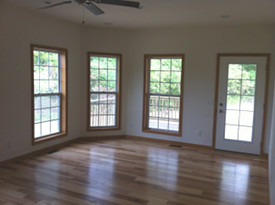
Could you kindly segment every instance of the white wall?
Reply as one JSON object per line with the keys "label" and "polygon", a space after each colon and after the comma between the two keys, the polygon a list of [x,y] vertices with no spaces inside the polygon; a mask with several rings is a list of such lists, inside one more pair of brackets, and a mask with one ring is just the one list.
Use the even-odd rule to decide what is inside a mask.
{"label": "white wall", "polygon": [[[212,139],[214,91],[216,64],[216,54],[228,52],[237,53],[272,53],[272,26],[201,27],[197,28],[190,27],[178,29],[138,30],[129,30],[101,28],[94,28],[70,23],[54,18],[0,3],[0,115],[0,161],[82,136],[117,135],[124,134],[172,140],[205,145],[211,145]],[[39,44],[64,48],[68,49],[69,86],[68,119],[69,128],[67,137],[33,146],[31,144],[31,77],[30,44]],[[176,137],[144,133],[141,131],[142,126],[143,70],[144,54],[159,54],[180,53],[185,53],[184,84],[183,131],[182,137]],[[118,53],[123,54],[122,67],[122,129],[118,131],[100,132],[87,132],[87,51]],[[271,103],[273,88],[269,91],[266,150],[268,150],[269,134],[271,118]],[[274,49],[272,55],[271,78],[270,85],[273,85],[275,56]],[[202,137],[196,137],[196,132],[199,128],[202,132]]]}
{"label": "white wall", "polygon": [[273,105],[272,120],[271,133],[270,138],[271,136],[270,142],[269,159],[269,175],[270,191],[270,195],[271,205],[275,205],[275,169],[275,97],[273,100]]}
{"label": "white wall", "polygon": [[[270,198],[271,205],[275,205],[275,165],[275,83],[274,85],[274,90],[273,107],[272,118],[271,127],[269,152],[269,172]],[[275,52],[275,26],[273,29],[273,37],[272,41],[273,47],[273,52]]]}
{"label": "white wall", "polygon": [[[80,130],[79,126],[80,116],[80,73],[80,35],[79,26],[56,19],[13,7],[0,3],[0,98],[0,161],[8,159],[59,143],[78,137]],[[31,99],[31,57],[30,44],[39,44],[64,48],[68,49],[68,119],[68,136],[55,140],[32,146],[31,139]]]}
{"label": "white wall", "polygon": [[[211,145],[213,132],[213,112],[216,64],[216,57],[217,53],[270,53],[272,49],[271,41],[272,37],[271,26],[233,26],[229,27],[208,27],[173,29],[143,30],[133,31],[128,45],[129,61],[127,80],[127,126],[126,134],[162,139],[166,139],[190,143],[205,145]],[[156,134],[143,133],[141,130],[142,126],[142,109],[144,54],[169,54],[172,53],[185,53],[184,72],[184,92],[183,119],[183,132],[182,137],[175,137]],[[270,89],[270,93],[268,110],[267,133],[266,132],[267,140],[265,149],[267,153],[268,148],[271,112],[272,89]],[[271,72],[271,82],[273,81],[274,71],[274,59],[275,53],[273,53],[273,58]],[[202,136],[197,138],[196,134],[197,129],[202,131]]]}

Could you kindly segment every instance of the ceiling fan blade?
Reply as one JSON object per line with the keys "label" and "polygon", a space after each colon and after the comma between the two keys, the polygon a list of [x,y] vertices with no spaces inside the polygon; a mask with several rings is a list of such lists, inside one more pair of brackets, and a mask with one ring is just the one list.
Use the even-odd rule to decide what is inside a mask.
{"label": "ceiling fan blade", "polygon": [[104,14],[104,11],[103,11],[98,7],[94,4],[90,2],[88,2],[84,4],[85,8],[87,9],[95,15],[99,15]]}
{"label": "ceiling fan blade", "polygon": [[120,6],[131,7],[136,8],[140,8],[140,4],[141,3],[132,1],[116,0],[95,0],[96,3],[108,4]]}
{"label": "ceiling fan blade", "polygon": [[58,3],[49,5],[44,7],[38,8],[41,9],[46,9],[58,6],[66,4],[69,4],[73,2],[71,1],[65,1]]}

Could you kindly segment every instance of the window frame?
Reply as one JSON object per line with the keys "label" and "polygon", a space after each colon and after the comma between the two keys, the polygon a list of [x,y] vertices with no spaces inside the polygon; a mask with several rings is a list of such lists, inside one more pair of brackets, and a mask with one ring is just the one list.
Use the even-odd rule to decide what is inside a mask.
{"label": "window frame", "polygon": [[[47,46],[43,45],[31,44],[31,90],[32,88],[31,94],[32,100],[31,98],[32,120],[32,144],[34,145],[43,142],[55,139],[66,136],[67,135],[68,121],[68,66],[68,53],[67,49],[55,47]],[[54,52],[59,53],[59,60],[60,60],[59,64],[60,74],[59,72],[60,100],[60,132],[43,136],[41,137],[35,138],[35,125],[34,127],[35,121],[34,116],[35,112],[34,105],[34,99],[36,94],[34,92],[34,57],[33,53],[35,50],[49,52]],[[49,93],[50,96],[53,93]]]}
{"label": "window frame", "polygon": [[[174,136],[178,136],[178,137],[182,136],[182,129],[183,107],[183,88],[184,82],[183,84],[184,78],[184,54],[145,54],[144,57],[144,73],[143,94],[143,112],[142,131],[144,132],[157,134],[161,134]],[[159,129],[149,128],[149,116],[150,88],[150,60],[153,59],[164,59],[166,58],[170,59],[177,58],[181,58],[182,61],[181,66],[181,80],[180,84],[181,88],[181,92],[179,96],[180,97],[179,114],[179,131],[172,131]],[[168,94],[167,96],[174,96],[169,94]],[[160,96],[160,95],[155,94],[155,95]]]}
{"label": "window frame", "polygon": [[[90,52],[88,52],[87,55],[87,97],[88,95],[87,104],[87,131],[103,131],[116,130],[120,130],[121,126],[121,80],[122,60],[122,54],[114,53],[91,52]],[[92,91],[90,89],[91,78],[90,77],[91,73],[90,68],[91,70],[90,63],[90,58],[93,57],[112,57],[117,59],[117,78],[116,83],[117,87],[116,96],[116,102],[115,109],[116,107],[115,122],[116,126],[104,126],[92,127],[90,126],[91,122],[91,105],[90,100]],[[101,92],[96,92],[99,93]]]}

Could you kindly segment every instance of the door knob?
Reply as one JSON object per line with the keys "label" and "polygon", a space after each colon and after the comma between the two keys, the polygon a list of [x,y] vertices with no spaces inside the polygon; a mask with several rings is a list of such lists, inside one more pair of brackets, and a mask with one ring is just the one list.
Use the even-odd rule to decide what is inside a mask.
{"label": "door knob", "polygon": [[223,113],[224,111],[220,109],[219,112],[219,113]]}

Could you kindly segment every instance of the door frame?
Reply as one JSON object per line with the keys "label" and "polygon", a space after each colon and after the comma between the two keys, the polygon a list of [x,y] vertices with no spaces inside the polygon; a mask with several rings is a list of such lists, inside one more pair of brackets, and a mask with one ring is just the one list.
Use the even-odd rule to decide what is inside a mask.
{"label": "door frame", "polygon": [[266,73],[264,100],[264,108],[263,115],[262,130],[260,150],[260,156],[267,157],[268,153],[267,155],[264,151],[265,145],[266,124],[267,118],[268,97],[269,86],[269,82],[270,62],[270,54],[268,53],[218,53],[216,58],[216,75],[215,90],[214,111],[213,130],[212,129],[213,134],[212,143],[212,149],[215,149],[216,135],[217,118],[218,104],[219,79],[220,59],[223,57],[265,57],[266,59]]}

